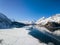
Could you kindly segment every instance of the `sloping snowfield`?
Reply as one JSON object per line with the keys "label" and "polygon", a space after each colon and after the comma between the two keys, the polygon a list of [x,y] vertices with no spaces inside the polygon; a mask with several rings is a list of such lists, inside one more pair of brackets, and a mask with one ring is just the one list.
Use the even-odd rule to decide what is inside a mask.
{"label": "sloping snowfield", "polygon": [[[56,44],[59,43],[58,45],[59,45],[60,43],[59,43],[59,40],[56,39],[56,38],[50,35],[49,33],[54,34],[56,35],[56,32],[52,33],[47,30],[45,30],[45,28],[40,28],[40,29],[39,28],[37,29],[34,28],[33,30],[31,27],[23,27],[24,28],[0,29],[0,45],[54,45],[55,42]],[[47,32],[49,32],[48,34]],[[45,31],[47,31],[45,32]],[[52,41],[50,42],[50,41]],[[56,42],[56,41],[58,41]],[[47,42],[49,42],[47,43]],[[44,29],[44,30],[43,29]],[[54,43],[53,42],[54,42]]]}
{"label": "sloping snowfield", "polygon": [[45,43],[41,43],[38,41],[39,40],[35,38],[28,34],[29,30],[26,30],[26,28],[14,28],[12,29],[0,29],[0,45],[46,45]]}

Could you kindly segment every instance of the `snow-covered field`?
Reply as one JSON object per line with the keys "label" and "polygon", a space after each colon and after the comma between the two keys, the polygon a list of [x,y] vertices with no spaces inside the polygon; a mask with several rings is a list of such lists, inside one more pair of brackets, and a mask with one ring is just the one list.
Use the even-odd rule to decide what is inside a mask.
{"label": "snow-covered field", "polygon": [[30,31],[25,29],[27,28],[14,28],[12,29],[0,29],[0,38],[1,42],[0,40],[0,45],[47,45],[44,43],[42,43],[38,41],[39,40],[35,38],[28,34],[29,32]]}
{"label": "snow-covered field", "polygon": [[[40,30],[39,31],[42,32],[42,35],[41,35],[41,33],[38,32],[38,33],[35,32],[31,35],[29,33],[34,31],[34,29],[31,30],[31,27],[23,27],[24,28],[0,29],[0,45],[54,45],[53,42],[48,42],[48,43],[46,43],[38,39],[38,37],[41,38],[39,37],[40,35],[42,36],[43,40],[44,40],[45,37],[43,37],[43,35],[47,34],[46,32],[49,32],[49,31],[45,30],[45,28],[40,28]],[[56,34],[58,31],[57,32],[54,32],[52,33],[50,32],[51,34],[55,34],[55,35],[59,36]],[[36,38],[34,37],[34,34],[36,36],[38,35],[38,37]],[[47,40],[50,40],[48,39],[49,37],[47,37]],[[38,30],[39,28],[37,29]],[[36,29],[35,29],[36,30]],[[32,30],[33,30],[33,31]],[[44,31],[45,30],[45,31]],[[46,31],[46,32],[45,32]],[[33,35],[33,36],[32,35]],[[54,38],[54,37],[53,37]],[[45,40],[46,40],[46,39]]]}

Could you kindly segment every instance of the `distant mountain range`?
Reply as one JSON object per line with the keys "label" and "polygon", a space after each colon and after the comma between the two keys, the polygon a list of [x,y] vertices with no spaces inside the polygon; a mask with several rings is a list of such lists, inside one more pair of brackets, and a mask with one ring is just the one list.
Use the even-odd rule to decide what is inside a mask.
{"label": "distant mountain range", "polygon": [[27,23],[16,22],[18,21],[11,21],[8,17],[7,18],[4,14],[0,13],[0,29],[11,28],[15,27],[19,28],[27,25],[31,25],[35,24],[33,25],[38,24],[45,25],[49,22],[53,22],[60,23],[60,14],[57,14],[47,18],[43,17],[38,20],[35,22],[33,22],[31,21],[26,24]]}
{"label": "distant mountain range", "polygon": [[48,22],[55,22],[60,23],[60,14],[55,14],[57,15],[54,15],[50,17],[47,18],[43,17],[36,21],[36,24],[40,24],[44,25]]}
{"label": "distant mountain range", "polygon": [[43,17],[38,20],[37,20],[36,24],[38,24],[38,25],[46,28],[51,31],[54,31],[60,29],[60,14],[55,14],[57,15],[54,15],[50,17],[47,18]]}
{"label": "distant mountain range", "polygon": [[0,14],[0,29],[4,29],[9,28],[17,27],[17,28],[25,26],[25,24],[20,22],[15,21],[11,21],[8,17],[1,13]]}

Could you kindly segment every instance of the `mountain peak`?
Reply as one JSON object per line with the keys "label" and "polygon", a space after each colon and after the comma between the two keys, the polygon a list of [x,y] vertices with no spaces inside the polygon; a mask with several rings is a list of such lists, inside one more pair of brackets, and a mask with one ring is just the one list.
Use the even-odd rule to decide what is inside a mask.
{"label": "mountain peak", "polygon": [[[55,22],[60,23],[60,14],[56,14],[52,16],[47,18],[41,18],[35,23],[39,24],[43,24],[43,25],[47,23],[48,22]],[[41,19],[42,19],[42,20],[41,21]]]}
{"label": "mountain peak", "polygon": [[11,20],[2,13],[0,13],[0,29],[3,28],[8,28],[11,23]]}

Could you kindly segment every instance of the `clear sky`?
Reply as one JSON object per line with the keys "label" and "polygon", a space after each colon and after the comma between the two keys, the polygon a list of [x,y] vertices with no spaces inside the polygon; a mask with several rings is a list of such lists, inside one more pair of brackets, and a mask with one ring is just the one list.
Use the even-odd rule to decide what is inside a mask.
{"label": "clear sky", "polygon": [[0,12],[4,14],[11,19],[19,20],[23,20],[21,21],[26,20],[34,20],[32,19],[37,20],[43,16],[48,17],[55,14],[60,13],[60,0],[0,0]]}

